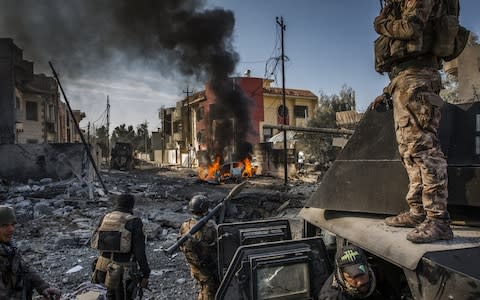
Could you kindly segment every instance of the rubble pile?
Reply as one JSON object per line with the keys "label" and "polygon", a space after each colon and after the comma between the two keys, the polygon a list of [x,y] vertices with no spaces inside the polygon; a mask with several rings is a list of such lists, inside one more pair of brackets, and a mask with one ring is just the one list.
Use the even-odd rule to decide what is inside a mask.
{"label": "rubble pile", "polygon": [[[26,184],[0,182],[0,203],[10,205],[15,208],[18,222],[16,236],[17,241],[26,261],[33,265],[51,284],[61,289],[65,294],[73,292],[82,283],[90,280],[92,263],[98,253],[89,247],[89,240],[101,217],[115,205],[98,183],[88,184],[78,179],[56,181],[46,178],[39,181],[30,181]],[[117,171],[102,172],[102,178],[111,194],[131,193],[135,195],[137,200],[134,213],[142,218],[147,239],[147,254],[152,272],[150,279],[150,291],[145,291],[144,299],[194,299],[197,291],[194,280],[190,278],[189,270],[182,254],[178,252],[168,258],[162,251],[177,240],[179,227],[184,220],[190,217],[187,206],[192,195],[202,193],[209,197],[212,207],[226,195],[235,184],[212,185],[199,183],[191,170],[185,169],[174,170],[149,168],[127,172]],[[315,184],[308,184],[297,181],[284,191],[283,180],[270,177],[257,177],[250,180],[251,184],[232,200],[226,215],[226,222],[255,220],[272,217],[285,217],[295,219],[297,212],[315,188]]]}

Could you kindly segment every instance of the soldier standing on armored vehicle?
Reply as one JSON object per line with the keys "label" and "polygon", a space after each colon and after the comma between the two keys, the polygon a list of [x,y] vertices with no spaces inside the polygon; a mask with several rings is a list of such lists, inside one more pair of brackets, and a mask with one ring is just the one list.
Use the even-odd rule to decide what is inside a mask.
{"label": "soldier standing on armored vehicle", "polygon": [[[200,291],[197,300],[211,300],[215,299],[215,295],[219,285],[217,265],[216,223],[210,219],[203,227],[186,241],[180,248],[184,254],[190,268],[191,274],[197,281],[200,286]],[[185,235],[208,211],[209,206],[208,197],[201,195],[194,195],[189,202],[189,208],[193,215],[193,217],[187,220],[181,225],[180,232],[181,236]]]}
{"label": "soldier standing on armored vehicle", "polygon": [[60,299],[61,291],[51,287],[41,278],[39,274],[29,267],[23,260],[16,245],[13,235],[15,231],[16,222],[16,218],[14,210],[8,206],[0,205],[0,270],[1,274],[0,285],[0,299],[19,300],[25,300],[32,299],[33,289],[37,290],[38,293],[48,299]]}
{"label": "soldier standing on armored vehicle", "polygon": [[376,70],[381,73],[387,72],[391,83],[386,87],[382,96],[377,97],[373,105],[375,107],[391,95],[393,102],[394,123],[400,155],[409,179],[409,188],[406,199],[410,208],[408,212],[386,218],[385,223],[390,226],[415,228],[407,236],[408,240],[415,243],[426,243],[438,240],[448,240],[454,238],[450,225],[450,216],[447,210],[447,163],[437,136],[441,114],[440,109],[443,103],[439,95],[442,84],[439,72],[442,58],[434,54],[438,46],[445,46],[445,42],[441,45],[438,36],[438,26],[433,23],[446,13],[445,1],[437,0],[390,0],[373,23],[375,30],[380,36],[375,42]]}
{"label": "soldier standing on armored vehicle", "polygon": [[[143,288],[147,288],[150,271],[145,252],[145,237],[143,231],[143,224],[140,218],[133,215],[133,209],[135,202],[134,196],[130,194],[123,194],[118,196],[116,209],[103,217],[93,235],[91,247],[101,251],[101,252],[95,264],[95,268],[92,277],[92,282],[103,284],[107,287],[107,299],[112,300],[136,299],[137,295]],[[137,270],[138,265],[140,270]]]}

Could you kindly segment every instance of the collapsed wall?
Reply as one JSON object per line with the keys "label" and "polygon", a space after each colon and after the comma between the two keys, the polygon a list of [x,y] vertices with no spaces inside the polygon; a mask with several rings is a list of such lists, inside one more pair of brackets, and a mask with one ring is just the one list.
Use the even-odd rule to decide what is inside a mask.
{"label": "collapsed wall", "polygon": [[90,165],[83,144],[70,144],[0,144],[0,179],[22,182],[29,179],[38,180],[43,178],[62,179],[69,178],[76,175],[81,176],[87,172]]}

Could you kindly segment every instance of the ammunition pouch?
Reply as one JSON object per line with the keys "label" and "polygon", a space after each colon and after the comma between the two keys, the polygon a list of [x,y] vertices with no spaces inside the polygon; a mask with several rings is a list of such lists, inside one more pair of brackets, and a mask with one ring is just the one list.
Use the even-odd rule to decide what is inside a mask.
{"label": "ammunition pouch", "polygon": [[122,263],[116,262],[111,259],[100,256],[98,256],[94,271],[92,275],[92,282],[105,285],[109,289],[114,289],[120,285],[130,269],[137,267],[135,262]]}
{"label": "ammunition pouch", "polygon": [[123,266],[115,262],[111,261],[107,266],[106,276],[105,279],[105,283],[104,283],[108,290],[109,289],[114,289],[119,286],[122,282],[125,270]]}

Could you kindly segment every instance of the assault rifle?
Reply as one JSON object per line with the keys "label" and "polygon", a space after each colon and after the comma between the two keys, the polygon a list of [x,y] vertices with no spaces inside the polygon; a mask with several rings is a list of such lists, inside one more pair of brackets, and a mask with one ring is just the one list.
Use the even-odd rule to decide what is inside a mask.
{"label": "assault rifle", "polygon": [[226,197],[203,217],[184,235],[174,244],[165,250],[164,251],[167,255],[171,255],[175,251],[183,244],[194,234],[200,230],[208,221],[216,215],[219,211],[224,209],[228,201],[235,196],[240,193],[246,183],[246,180],[234,187]]}

